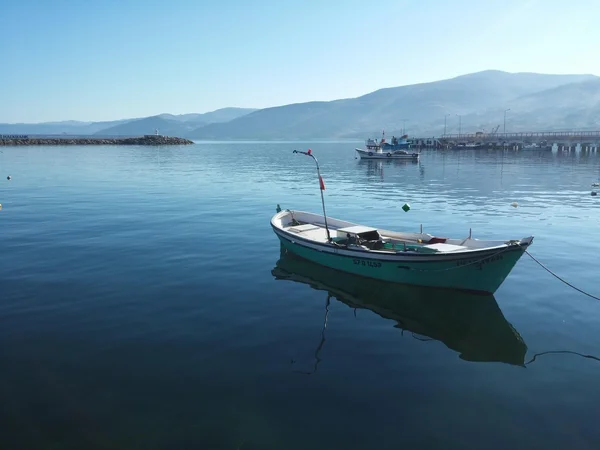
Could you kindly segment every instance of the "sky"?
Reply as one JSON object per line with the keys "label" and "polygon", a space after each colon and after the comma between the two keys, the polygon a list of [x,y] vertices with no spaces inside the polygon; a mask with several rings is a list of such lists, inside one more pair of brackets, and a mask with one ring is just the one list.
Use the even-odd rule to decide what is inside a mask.
{"label": "sky", "polygon": [[393,0],[365,1],[347,0],[131,0],[1,0],[0,11],[0,122],[7,123],[72,120],[97,121],[165,114],[201,113],[229,106],[261,108],[308,101],[356,97],[381,88],[439,80],[488,69],[517,72],[600,74],[600,28],[596,18],[600,16],[600,0]]}

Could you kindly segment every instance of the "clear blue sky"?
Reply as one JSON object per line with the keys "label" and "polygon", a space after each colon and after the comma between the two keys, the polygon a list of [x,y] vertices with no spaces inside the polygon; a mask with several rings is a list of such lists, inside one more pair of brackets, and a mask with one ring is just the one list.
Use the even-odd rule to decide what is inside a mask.
{"label": "clear blue sky", "polygon": [[376,1],[334,0],[78,0],[3,0],[0,6],[0,122],[30,122],[64,120],[108,120],[168,113],[204,112],[227,106],[266,107],[298,102],[354,97],[381,88],[441,79],[487,69],[549,73],[600,73],[600,0],[382,0]]}

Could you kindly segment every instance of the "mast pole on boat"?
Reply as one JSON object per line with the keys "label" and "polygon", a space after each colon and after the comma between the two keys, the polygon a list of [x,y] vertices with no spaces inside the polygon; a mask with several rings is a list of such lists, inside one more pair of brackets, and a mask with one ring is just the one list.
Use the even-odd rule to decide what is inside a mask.
{"label": "mast pole on boat", "polygon": [[320,174],[320,170],[319,166],[318,161],[313,155],[310,149],[306,152],[295,150],[293,150],[293,153],[298,153],[306,155],[310,157],[315,161],[319,180],[321,198],[322,202],[322,206],[324,215],[324,219],[327,236],[328,242],[331,242],[331,239],[327,221],[326,211],[325,207],[323,191],[324,189],[324,185]]}

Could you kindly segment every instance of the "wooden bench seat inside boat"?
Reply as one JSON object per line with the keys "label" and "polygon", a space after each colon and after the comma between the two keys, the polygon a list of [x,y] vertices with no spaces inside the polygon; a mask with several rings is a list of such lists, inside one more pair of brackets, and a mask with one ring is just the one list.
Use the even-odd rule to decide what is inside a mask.
{"label": "wooden bench seat inside boat", "polygon": [[318,226],[313,224],[301,224],[303,225],[299,225],[288,227],[287,230],[296,233],[301,233],[307,231],[314,230],[322,228]]}
{"label": "wooden bench seat inside boat", "polygon": [[[314,240],[320,242],[327,242],[327,232],[325,228],[317,225],[311,224],[302,224],[285,228],[286,230],[297,234],[308,239]],[[330,230],[332,238],[337,236],[335,230]]]}

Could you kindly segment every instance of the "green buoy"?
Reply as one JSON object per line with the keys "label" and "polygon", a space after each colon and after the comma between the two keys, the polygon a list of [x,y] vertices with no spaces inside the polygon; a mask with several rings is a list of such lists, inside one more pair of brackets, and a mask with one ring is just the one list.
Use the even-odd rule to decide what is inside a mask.
{"label": "green buoy", "polygon": [[408,212],[410,209],[410,205],[407,203],[405,203],[402,207],[402,209],[406,212]]}

